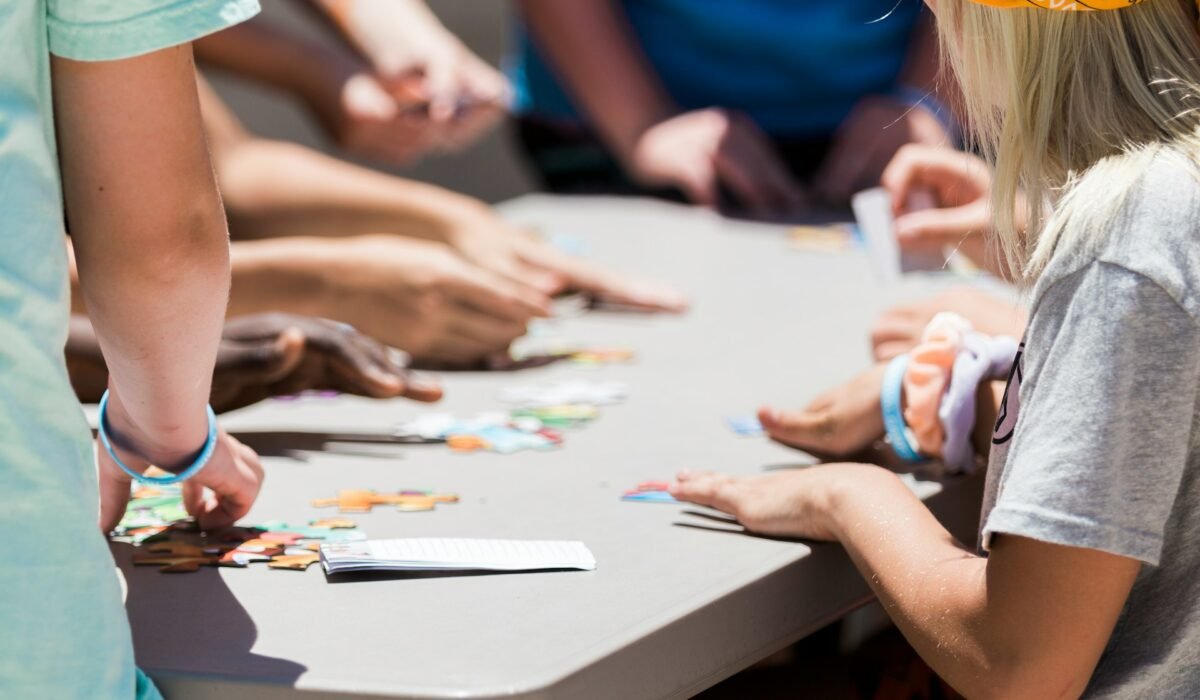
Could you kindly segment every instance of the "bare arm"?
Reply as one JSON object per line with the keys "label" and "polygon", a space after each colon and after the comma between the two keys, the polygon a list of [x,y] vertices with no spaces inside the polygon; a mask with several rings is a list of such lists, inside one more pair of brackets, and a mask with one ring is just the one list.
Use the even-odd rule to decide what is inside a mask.
{"label": "bare arm", "polygon": [[519,0],[518,5],[540,48],[562,78],[573,97],[583,108],[604,139],[619,157],[628,162],[642,134],[651,127],[675,115],[679,110],[665,90],[636,40],[618,3],[613,0],[586,0],[582,2],[564,3],[558,0]]}
{"label": "bare arm", "polygon": [[843,488],[830,509],[834,532],[910,643],[939,674],[967,697],[1078,697],[1084,690],[1106,645],[1140,568],[1140,562],[1098,551],[1055,545],[1015,536],[998,536],[987,560],[964,551],[916,497],[891,473],[869,466],[869,472],[852,475],[857,484]]}
{"label": "bare arm", "polygon": [[235,238],[264,238],[282,236],[348,236],[372,233],[394,233],[446,242],[465,219],[489,216],[487,205],[477,200],[434,186],[385,174],[334,158],[299,145],[256,137],[249,133],[206,82],[200,78],[199,85],[204,122],[213,149],[216,166]]}
{"label": "bare arm", "polygon": [[114,420],[125,417],[144,456],[165,466],[182,462],[203,444],[206,430],[205,408],[229,286],[228,242],[222,210],[201,129],[200,112],[191,75],[194,69],[190,47],[185,45],[122,61],[86,63],[57,58],[53,61],[55,100],[66,202],[83,295],[111,370]]}

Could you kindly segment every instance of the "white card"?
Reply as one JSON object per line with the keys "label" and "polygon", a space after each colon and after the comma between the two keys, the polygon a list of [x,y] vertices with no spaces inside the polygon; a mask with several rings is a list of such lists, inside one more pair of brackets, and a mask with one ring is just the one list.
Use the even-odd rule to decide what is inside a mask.
{"label": "white card", "polygon": [[533,571],[561,569],[594,570],[597,562],[589,549],[582,542],[436,538],[410,538],[402,539],[328,543],[320,546],[321,561],[327,573],[363,571],[424,571],[447,570]]}
{"label": "white card", "polygon": [[852,199],[852,207],[876,272],[883,283],[895,283],[902,273],[900,248],[894,234],[891,198],[890,194],[881,187],[857,193]]}

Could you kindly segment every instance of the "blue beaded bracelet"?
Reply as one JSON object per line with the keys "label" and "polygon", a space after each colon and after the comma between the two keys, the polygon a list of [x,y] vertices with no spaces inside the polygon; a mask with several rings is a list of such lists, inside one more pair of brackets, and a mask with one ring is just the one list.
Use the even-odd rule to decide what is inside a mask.
{"label": "blue beaded bracelet", "polygon": [[105,391],[99,404],[98,433],[102,444],[115,463],[127,474],[139,482],[155,485],[169,485],[182,482],[194,476],[209,462],[216,448],[218,432],[216,417],[210,405],[206,408],[208,423],[208,436],[199,454],[193,463],[178,473],[163,477],[148,477],[128,467],[116,453],[109,437],[107,414],[109,392]]}
{"label": "blue beaded bracelet", "polygon": [[910,360],[909,355],[905,354],[893,359],[887,366],[882,383],[881,398],[882,415],[888,441],[896,454],[903,460],[910,463],[917,463],[925,461],[914,447],[910,431],[903,416],[901,405],[901,399],[903,387],[903,379]]}

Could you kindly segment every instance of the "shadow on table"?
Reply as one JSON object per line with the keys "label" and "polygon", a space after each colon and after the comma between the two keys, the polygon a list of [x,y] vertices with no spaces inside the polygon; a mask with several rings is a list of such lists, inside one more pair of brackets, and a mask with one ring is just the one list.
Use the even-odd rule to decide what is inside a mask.
{"label": "shadow on table", "polygon": [[404,448],[423,443],[405,440],[382,433],[362,433],[342,432],[334,433],[287,431],[247,431],[233,433],[234,437],[254,450],[262,457],[285,457],[307,462],[307,453],[327,453],[388,459],[402,459],[405,455]]}
{"label": "shadow on table", "polygon": [[[291,686],[308,669],[293,661],[252,653],[258,634],[253,620],[214,568],[204,568],[191,574],[162,574],[154,567],[133,567],[130,557],[136,548],[128,544],[110,543],[113,556],[128,585],[126,607],[131,626],[137,663],[153,677],[160,676],[166,680],[173,676],[208,675],[217,669],[221,676]],[[203,670],[191,664],[203,660]]]}
{"label": "shadow on table", "polygon": [[522,575],[532,573],[563,572],[576,572],[576,569],[553,568],[547,569],[513,571],[478,570],[442,570],[420,571],[372,571],[346,572],[326,575],[327,582],[331,584],[354,583],[360,583],[378,581],[394,581],[436,579],[497,576],[510,575]]}

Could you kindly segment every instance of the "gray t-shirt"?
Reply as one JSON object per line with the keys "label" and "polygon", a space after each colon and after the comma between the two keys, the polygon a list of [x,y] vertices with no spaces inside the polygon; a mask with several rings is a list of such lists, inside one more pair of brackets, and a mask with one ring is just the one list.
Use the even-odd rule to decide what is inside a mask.
{"label": "gray t-shirt", "polygon": [[1093,254],[1056,255],[1034,288],[1030,325],[1013,369],[993,439],[983,513],[982,545],[986,549],[993,534],[1011,534],[1063,545],[1100,550],[1142,561],[1143,566],[1087,692],[1088,697],[1200,698],[1200,228],[1200,183],[1181,161],[1160,154],[1109,225]]}

